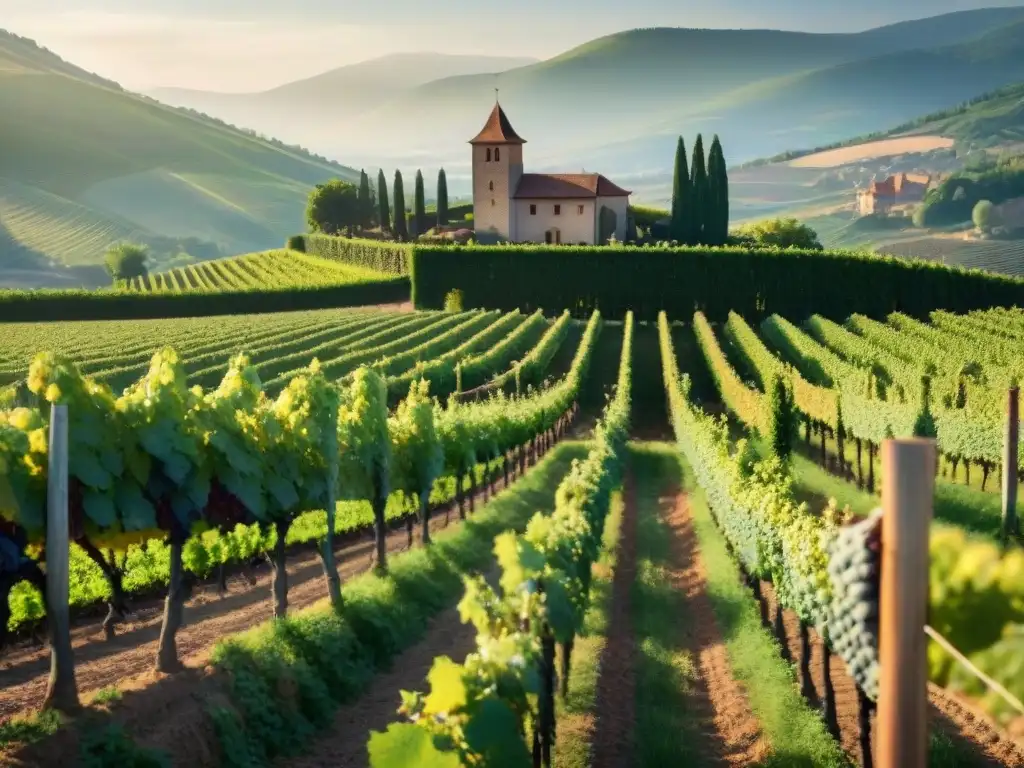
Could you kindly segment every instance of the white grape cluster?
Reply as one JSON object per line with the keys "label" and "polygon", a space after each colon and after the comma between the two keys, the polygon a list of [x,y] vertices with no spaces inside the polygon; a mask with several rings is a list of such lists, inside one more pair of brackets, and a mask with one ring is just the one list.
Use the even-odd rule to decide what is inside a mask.
{"label": "white grape cluster", "polygon": [[833,591],[828,629],[832,647],[843,659],[857,684],[869,699],[877,700],[879,670],[878,655],[882,511],[877,508],[867,519],[842,529],[829,547],[829,573]]}

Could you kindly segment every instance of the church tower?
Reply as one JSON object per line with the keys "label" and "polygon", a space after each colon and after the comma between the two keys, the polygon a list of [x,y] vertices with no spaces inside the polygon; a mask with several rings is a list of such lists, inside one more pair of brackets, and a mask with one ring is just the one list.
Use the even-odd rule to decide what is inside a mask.
{"label": "church tower", "polygon": [[517,135],[500,105],[497,101],[480,134],[469,142],[472,146],[474,224],[478,241],[492,239],[515,240],[515,231],[513,197],[523,172],[523,145],[525,141]]}

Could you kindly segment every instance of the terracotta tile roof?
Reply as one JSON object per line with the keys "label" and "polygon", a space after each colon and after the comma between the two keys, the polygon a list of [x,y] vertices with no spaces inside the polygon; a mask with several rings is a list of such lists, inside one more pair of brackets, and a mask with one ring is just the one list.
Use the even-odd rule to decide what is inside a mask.
{"label": "terracotta tile roof", "polygon": [[868,193],[874,195],[894,196],[896,194],[895,185],[895,180],[891,175],[882,181],[872,181],[868,189]]}
{"label": "terracotta tile roof", "polygon": [[475,144],[481,143],[496,144],[525,144],[525,140],[518,136],[501,107],[496,103],[481,132],[468,143]]}
{"label": "terracotta tile roof", "polygon": [[583,199],[587,198],[627,196],[631,193],[615,184],[600,174],[542,174],[528,173],[522,175],[513,197],[517,199]]}

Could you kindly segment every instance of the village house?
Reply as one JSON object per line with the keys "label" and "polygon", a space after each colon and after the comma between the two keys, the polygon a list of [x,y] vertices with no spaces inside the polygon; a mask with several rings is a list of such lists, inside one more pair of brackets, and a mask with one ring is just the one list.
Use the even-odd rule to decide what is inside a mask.
{"label": "village house", "polygon": [[903,172],[895,176],[891,175],[882,181],[872,180],[867,188],[858,190],[858,210],[861,215],[888,214],[894,206],[919,202],[923,199],[931,180],[929,175]]}
{"label": "village house", "polygon": [[606,242],[611,235],[621,242],[626,238],[629,193],[598,173],[558,174],[523,173],[523,146],[526,142],[515,131],[500,105],[496,103],[481,132],[469,142],[472,147],[474,221],[476,236],[479,241],[592,245]]}

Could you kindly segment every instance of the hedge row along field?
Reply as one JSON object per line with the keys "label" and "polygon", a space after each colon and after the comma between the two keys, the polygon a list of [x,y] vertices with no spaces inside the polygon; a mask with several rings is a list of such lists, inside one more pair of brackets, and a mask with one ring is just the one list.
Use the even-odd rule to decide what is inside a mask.
{"label": "hedge row along field", "polygon": [[146,293],[180,293],[237,291],[334,286],[364,283],[377,283],[389,277],[386,273],[316,257],[292,250],[276,250],[202,262],[131,280],[126,287],[130,290]]}
{"label": "hedge row along field", "polygon": [[685,318],[700,309],[712,320],[724,320],[733,311],[751,320],[775,314],[798,319],[817,313],[838,320],[857,312],[880,319],[895,311],[922,318],[935,308],[959,312],[988,307],[1024,305],[1024,280],[863,253],[699,248],[664,249],[631,247],[611,248],[521,246],[415,247],[412,253],[412,287],[414,304],[419,309],[443,308],[446,294],[455,289],[462,290],[464,306],[531,311],[541,307],[549,314],[567,309],[580,318],[596,307],[617,317],[632,309],[639,320],[653,320],[662,309]]}
{"label": "hedge row along field", "polygon": [[661,309],[688,316],[697,309],[713,320],[725,319],[731,310],[753,321],[771,314],[800,318],[817,313],[836,320],[857,312],[880,319],[897,310],[918,319],[934,309],[962,312],[980,308],[1024,304],[1024,279],[856,252],[779,251],[730,248],[614,248],[526,246],[426,246],[318,235],[293,237],[291,245],[307,255],[285,250],[272,257],[274,264],[301,265],[296,274],[305,274],[312,258],[334,262],[341,266],[391,275],[342,285],[315,284],[315,275],[302,284],[281,287],[281,268],[241,287],[240,263],[251,257],[239,257],[153,279],[162,291],[0,291],[0,321],[118,319],[232,314],[258,307],[264,312],[403,302],[412,294],[417,309],[441,309],[449,292],[461,289],[464,306],[530,312],[540,309],[553,316],[566,309],[582,320],[596,307],[617,316],[633,310],[639,320],[653,320]]}

